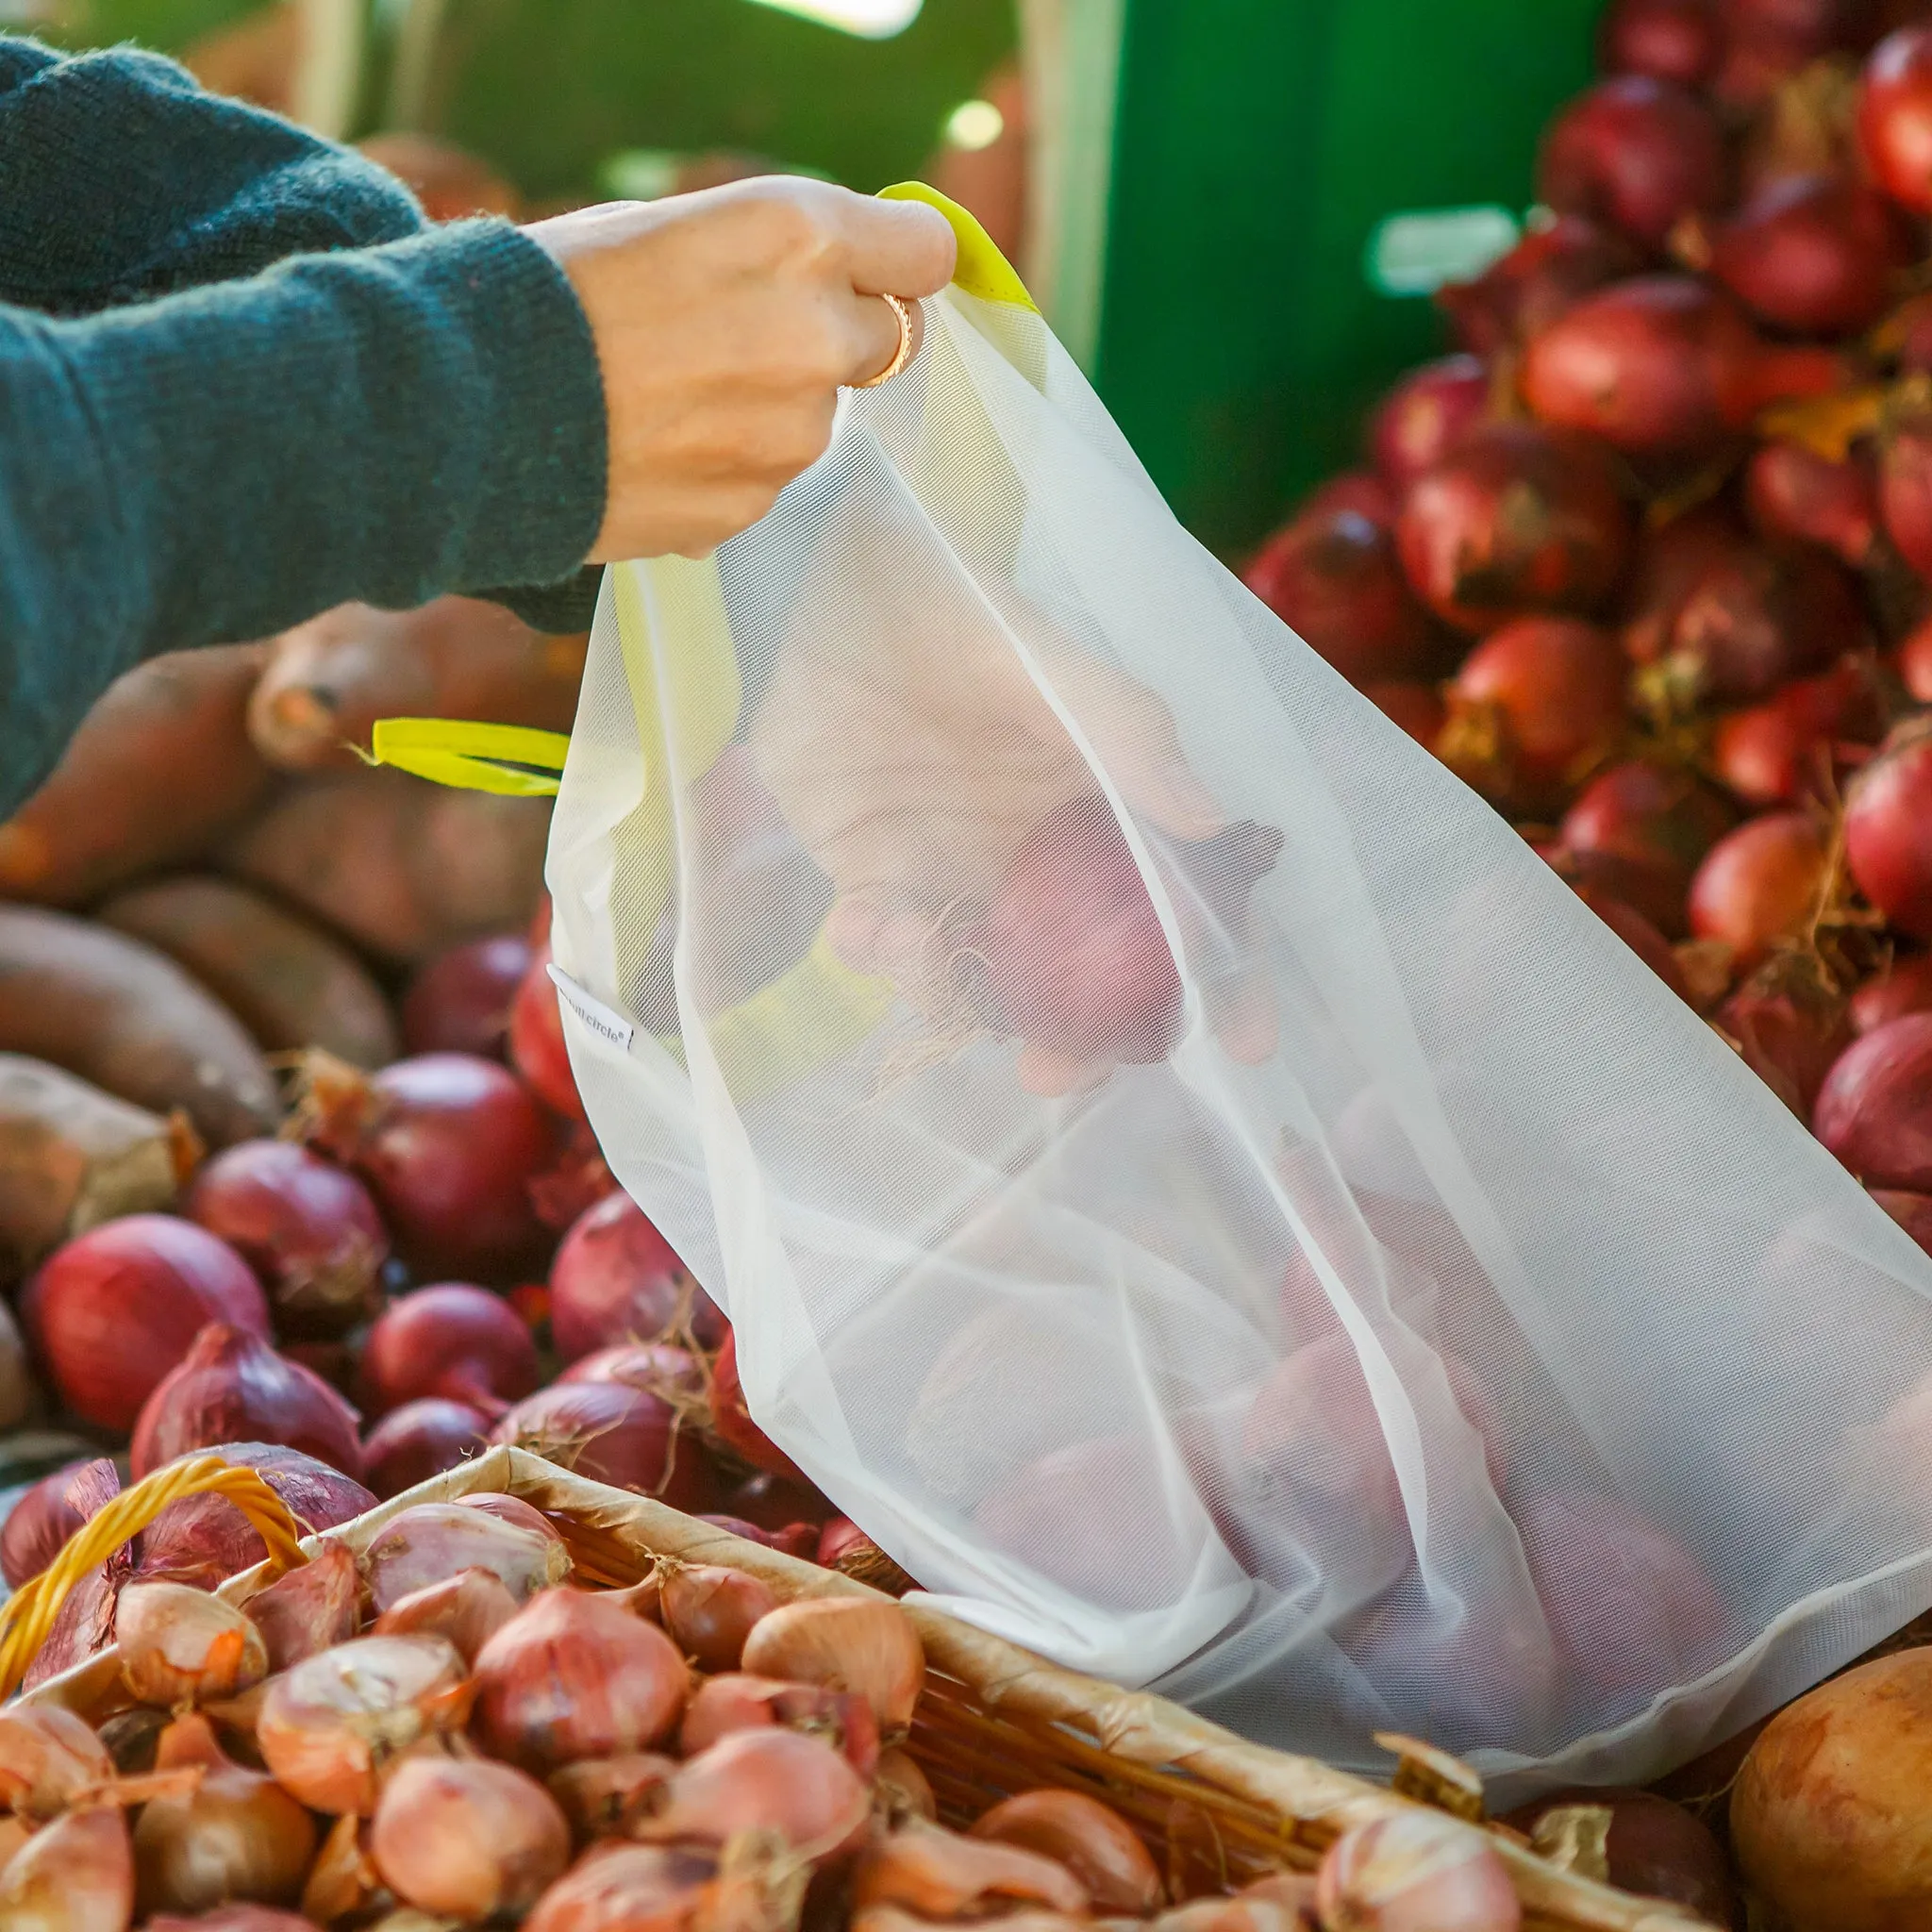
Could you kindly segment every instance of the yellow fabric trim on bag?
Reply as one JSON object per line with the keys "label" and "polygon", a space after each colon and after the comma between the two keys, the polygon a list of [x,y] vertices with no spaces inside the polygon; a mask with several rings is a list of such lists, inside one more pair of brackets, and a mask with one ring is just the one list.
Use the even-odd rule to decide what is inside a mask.
{"label": "yellow fabric trim on bag", "polygon": [[858,973],[838,958],[822,931],[806,957],[751,997],[709,1021],[708,1028],[714,1057],[736,1102],[741,1104],[785,1087],[800,1074],[827,1060],[849,1054],[875,1030],[891,1008],[896,993],[889,980]]}
{"label": "yellow fabric trim on bag", "polygon": [[393,718],[375,721],[368,763],[398,769],[445,786],[513,796],[555,796],[569,747],[568,734],[506,724],[444,719]]}
{"label": "yellow fabric trim on bag", "polygon": [[978,298],[1040,312],[1022,281],[977,219],[962,207],[924,182],[907,181],[880,190],[877,198],[921,202],[941,211],[953,228],[958,242],[958,258],[952,285]]}

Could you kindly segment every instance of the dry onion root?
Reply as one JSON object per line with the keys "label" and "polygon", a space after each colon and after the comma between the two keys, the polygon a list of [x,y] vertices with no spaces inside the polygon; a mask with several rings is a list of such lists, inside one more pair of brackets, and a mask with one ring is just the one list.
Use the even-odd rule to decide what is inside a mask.
{"label": "dry onion root", "polygon": [[376,1805],[381,1772],[391,1757],[426,1736],[461,1729],[475,1693],[458,1653],[447,1640],[437,1636],[382,1637],[358,1639],[306,1660],[271,1683],[258,1720],[257,1740],[269,1770],[297,1799],[322,1812],[369,1814]]}
{"label": "dry onion root", "polygon": [[167,1707],[228,1698],[260,1681],[268,1674],[268,1654],[261,1634],[246,1614],[206,1591],[181,1584],[156,1582],[128,1584],[119,1593],[115,1623],[123,1679],[131,1694],[143,1703]]}

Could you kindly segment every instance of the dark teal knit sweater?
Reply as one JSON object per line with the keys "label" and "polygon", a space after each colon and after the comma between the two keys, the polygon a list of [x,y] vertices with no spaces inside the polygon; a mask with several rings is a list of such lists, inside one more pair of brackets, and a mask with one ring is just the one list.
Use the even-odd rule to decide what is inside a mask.
{"label": "dark teal knit sweater", "polygon": [[385,172],[275,117],[204,92],[175,64],[127,49],[66,58],[30,42],[0,36],[0,819],[43,777],[90,704],[114,676],[158,651],[263,636],[350,598],[402,608],[449,591],[499,595],[535,622],[564,630],[588,625],[590,575],[577,570],[601,519],[606,475],[605,421],[594,347],[571,287],[544,252],[504,223],[477,221],[429,230],[410,196]]}

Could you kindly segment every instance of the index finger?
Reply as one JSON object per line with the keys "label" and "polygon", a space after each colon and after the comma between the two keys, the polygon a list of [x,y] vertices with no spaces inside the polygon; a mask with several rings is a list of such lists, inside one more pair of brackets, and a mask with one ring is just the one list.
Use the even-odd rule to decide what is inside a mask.
{"label": "index finger", "polygon": [[855,291],[867,295],[892,294],[909,300],[936,294],[950,282],[956,266],[957,242],[951,225],[937,209],[919,202],[880,200],[853,194],[845,206],[843,220],[849,268]]}

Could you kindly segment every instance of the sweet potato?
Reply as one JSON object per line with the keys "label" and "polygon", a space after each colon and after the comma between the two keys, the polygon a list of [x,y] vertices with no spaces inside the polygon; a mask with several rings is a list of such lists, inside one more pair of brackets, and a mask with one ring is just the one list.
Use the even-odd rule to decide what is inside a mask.
{"label": "sweet potato", "polygon": [[376,720],[393,716],[454,718],[568,730],[573,721],[588,642],[587,637],[544,637],[495,604],[447,595],[415,610],[395,613],[355,603],[334,608],[279,637],[250,705],[248,729],[260,754],[274,765],[294,771],[357,768],[356,749],[368,750]]}
{"label": "sweet potato", "polygon": [[550,802],[449,790],[392,770],[365,770],[294,782],[230,842],[219,859],[225,873],[271,891],[333,927],[366,951],[391,961],[416,962],[460,940],[524,925],[538,907],[550,813]]}
{"label": "sweet potato", "polygon": [[318,1046],[357,1066],[374,1069],[397,1057],[398,1041],[394,1019],[381,989],[349,950],[306,919],[227,879],[201,874],[162,879],[118,894],[102,905],[96,915],[103,923],[152,944],[168,955],[220,998],[265,1049],[274,1052]]}
{"label": "sweet potato", "polygon": [[46,1060],[156,1114],[180,1106],[204,1140],[217,1146],[273,1130],[280,1111],[274,1081],[260,1051],[233,1015],[167,957],[145,943],[88,921],[32,908],[0,906],[0,1049]]}
{"label": "sweet potato", "polygon": [[93,706],[49,778],[0,830],[0,897],[63,907],[81,906],[144,873],[193,858],[241,821],[265,792],[272,774],[246,735],[247,700],[268,655],[264,645],[248,644],[178,653],[154,659],[119,678]]}
{"label": "sweet potato", "polygon": [[0,1275],[24,1272],[58,1242],[122,1214],[168,1208],[199,1158],[200,1143],[183,1113],[166,1119],[113,1096],[48,1063],[14,1054],[0,1054]]}

